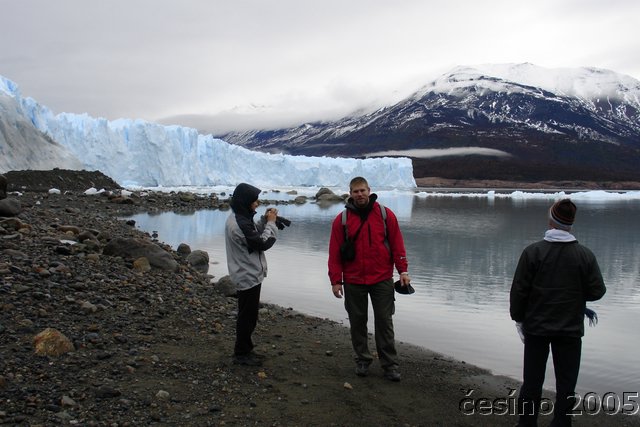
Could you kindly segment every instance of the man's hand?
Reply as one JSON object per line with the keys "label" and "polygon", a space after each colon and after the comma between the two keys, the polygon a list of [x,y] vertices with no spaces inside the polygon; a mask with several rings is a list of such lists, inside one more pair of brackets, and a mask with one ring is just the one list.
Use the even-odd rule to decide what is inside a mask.
{"label": "man's hand", "polygon": [[336,285],[332,285],[332,291],[335,297],[338,298],[342,298],[343,292],[343,286],[340,284],[334,284]]}
{"label": "man's hand", "polygon": [[400,275],[400,279],[401,285],[406,287],[406,286],[410,284],[411,280],[411,279],[408,273],[403,273]]}
{"label": "man's hand", "polygon": [[277,209],[273,208],[268,208],[265,213],[265,217],[268,223],[269,222],[275,222],[277,217]]}

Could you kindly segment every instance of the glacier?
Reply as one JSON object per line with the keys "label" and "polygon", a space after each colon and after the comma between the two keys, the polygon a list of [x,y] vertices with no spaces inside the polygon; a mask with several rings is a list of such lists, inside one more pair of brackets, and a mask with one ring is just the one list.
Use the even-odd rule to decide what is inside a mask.
{"label": "glacier", "polygon": [[[38,130],[67,150],[70,157],[78,159],[83,169],[100,171],[125,187],[233,186],[240,182],[248,182],[258,186],[319,187],[343,187],[355,176],[364,176],[375,189],[407,189],[416,187],[411,159],[383,157],[365,159],[298,156],[255,152],[208,135],[199,134],[196,129],[172,125],[163,125],[137,119],[119,119],[110,121],[103,118],[95,118],[85,114],[63,113],[56,114],[30,97],[22,97],[17,84],[0,75],[0,96],[10,97],[16,105],[15,112],[23,116]],[[5,156],[11,156],[11,151],[0,148]],[[5,159],[9,165],[12,159]],[[53,163],[50,168],[59,167]]]}

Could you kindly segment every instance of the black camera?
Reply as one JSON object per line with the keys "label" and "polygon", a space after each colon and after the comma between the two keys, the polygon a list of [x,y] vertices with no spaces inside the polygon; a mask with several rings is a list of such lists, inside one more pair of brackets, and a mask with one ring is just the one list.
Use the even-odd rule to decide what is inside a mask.
{"label": "black camera", "polygon": [[278,229],[281,230],[285,228],[285,227],[289,227],[291,225],[291,221],[285,217],[277,216],[275,222]]}
{"label": "black camera", "polygon": [[[276,218],[275,223],[278,229],[281,230],[291,225],[291,221],[288,219],[284,217],[278,215]],[[267,211],[268,212],[274,208],[268,208]],[[262,217],[265,219],[266,215]]]}

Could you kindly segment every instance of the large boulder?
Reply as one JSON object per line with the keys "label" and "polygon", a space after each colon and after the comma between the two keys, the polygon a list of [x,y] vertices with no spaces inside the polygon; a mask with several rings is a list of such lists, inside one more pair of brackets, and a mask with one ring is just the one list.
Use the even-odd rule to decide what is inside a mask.
{"label": "large boulder", "polygon": [[344,201],[344,197],[336,194],[331,190],[325,187],[321,187],[318,191],[315,196],[315,197],[318,202],[340,202]]}
{"label": "large boulder", "polygon": [[21,204],[19,200],[15,198],[5,198],[0,201],[0,217],[13,217],[18,216],[22,212],[22,208]]}
{"label": "large boulder", "polygon": [[219,281],[214,284],[214,290],[218,293],[225,296],[230,297],[237,297],[237,288],[235,284],[231,279],[229,275],[227,275],[220,278]]}
{"label": "large boulder", "polygon": [[133,238],[114,238],[103,248],[103,254],[111,256],[119,256],[125,258],[137,259],[143,257],[147,258],[151,266],[162,270],[175,271],[178,269],[178,264],[171,254],[158,245],[152,242],[146,240]]}
{"label": "large boulder", "polygon": [[185,258],[191,253],[191,249],[189,245],[185,243],[180,243],[177,248],[176,251],[181,257]]}
{"label": "large boulder", "polygon": [[209,255],[206,251],[200,250],[195,250],[187,255],[186,260],[195,270],[203,274],[207,274],[209,269]]}

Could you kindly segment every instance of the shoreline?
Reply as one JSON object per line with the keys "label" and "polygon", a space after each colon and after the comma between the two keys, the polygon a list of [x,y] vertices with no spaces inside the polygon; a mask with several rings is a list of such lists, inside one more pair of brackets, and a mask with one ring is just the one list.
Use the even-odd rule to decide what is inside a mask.
{"label": "shoreline", "polygon": [[[541,181],[531,182],[507,180],[497,180],[453,179],[437,177],[415,177],[416,188],[456,190],[509,190],[590,191],[597,190],[620,191],[635,191],[640,190],[640,181],[589,181],[583,180]],[[12,171],[5,172],[8,182],[8,191],[21,191],[25,189],[36,192],[46,192],[52,188],[57,188],[63,191],[71,190],[81,192],[93,187],[97,189],[121,189],[122,187],[110,178],[98,171],[80,171],[59,169],[39,171],[32,170]]]}
{"label": "shoreline", "polygon": [[543,181],[531,182],[500,180],[469,180],[451,179],[434,177],[415,178],[416,184],[419,188],[460,190],[476,190],[480,189],[493,190],[522,190],[575,191],[591,191],[595,190],[620,191],[635,191],[640,190],[640,182],[634,181],[611,181],[604,182],[575,180],[561,181]]}

